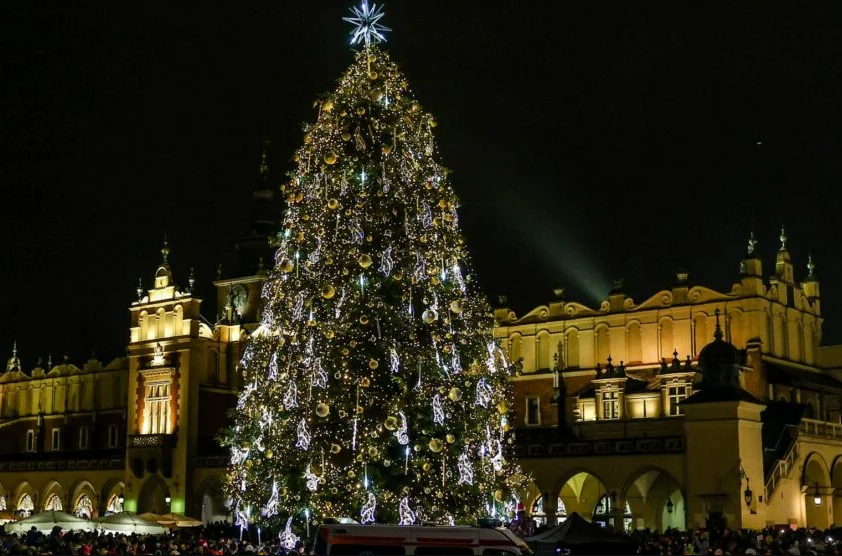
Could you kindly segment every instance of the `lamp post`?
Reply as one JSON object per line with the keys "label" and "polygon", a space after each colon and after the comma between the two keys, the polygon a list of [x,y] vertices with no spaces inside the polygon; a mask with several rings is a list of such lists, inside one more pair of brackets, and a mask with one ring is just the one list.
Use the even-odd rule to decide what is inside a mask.
{"label": "lamp post", "polygon": [[168,513],[170,513],[170,507],[172,499],[169,490],[167,490],[165,496],[165,502],[167,506]]}
{"label": "lamp post", "polygon": [[121,489],[120,493],[117,498],[119,506],[120,511],[122,512],[124,507],[125,497],[123,493],[123,490]]}

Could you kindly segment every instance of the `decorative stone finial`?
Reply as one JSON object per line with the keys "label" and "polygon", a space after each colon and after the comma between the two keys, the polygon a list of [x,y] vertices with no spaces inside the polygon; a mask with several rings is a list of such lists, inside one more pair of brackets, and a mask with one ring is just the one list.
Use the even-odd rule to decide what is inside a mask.
{"label": "decorative stone finial", "polygon": [[623,284],[624,282],[623,278],[615,278],[613,279],[614,289],[615,291],[619,291],[623,288]]}
{"label": "decorative stone finial", "polygon": [[814,277],[814,273],[815,265],[812,259],[811,253],[809,254],[808,255],[808,260],[807,264],[808,274],[807,278],[809,279],[813,279]]}
{"label": "decorative stone finial", "polygon": [[17,344],[16,339],[13,343],[13,358],[16,358],[17,356]]}
{"label": "decorative stone finial", "polygon": [[161,250],[162,258],[162,266],[167,267],[168,265],[168,255],[170,254],[170,250],[168,244],[168,240],[166,234],[164,236],[163,246]]}
{"label": "decorative stone finial", "polygon": [[722,329],[721,331],[719,316],[720,318],[720,311],[717,307],[715,311],[714,311],[716,319],[715,329],[714,336],[716,340],[721,340],[723,336]]}
{"label": "decorative stone finial", "polygon": [[562,286],[557,286],[552,290],[554,295],[556,299],[562,299],[564,295],[565,288]]}
{"label": "decorative stone finial", "polygon": [[259,274],[263,273],[265,269],[264,266],[264,260],[262,256],[260,256],[258,260],[257,274],[258,273]]}
{"label": "decorative stone finial", "polygon": [[220,263],[217,268],[217,280],[223,279],[222,278],[223,271],[222,267],[222,264]]}
{"label": "decorative stone finial", "polygon": [[189,291],[192,294],[194,290],[195,280],[194,268],[191,266],[189,278],[188,277]]}
{"label": "decorative stone finial", "polygon": [[748,241],[748,255],[751,256],[755,255],[756,246],[758,242],[757,241],[754,232],[753,231],[750,233],[750,237]]}
{"label": "decorative stone finial", "polygon": [[501,306],[505,306],[507,303],[507,296],[505,295],[499,295],[498,298],[498,304]]}
{"label": "decorative stone finial", "polygon": [[138,301],[142,301],[143,291],[142,278],[138,278],[138,284],[136,290]]}
{"label": "decorative stone finial", "polygon": [[786,250],[787,235],[784,227],[781,228],[781,233],[779,237],[781,244],[780,250],[782,251]]}
{"label": "decorative stone finial", "polygon": [[683,270],[679,270],[676,274],[677,283],[682,284],[686,283],[689,277],[689,273],[688,272]]}
{"label": "decorative stone finial", "polygon": [[48,353],[47,362],[47,369],[48,371],[51,370],[52,366],[52,358],[50,353]]}

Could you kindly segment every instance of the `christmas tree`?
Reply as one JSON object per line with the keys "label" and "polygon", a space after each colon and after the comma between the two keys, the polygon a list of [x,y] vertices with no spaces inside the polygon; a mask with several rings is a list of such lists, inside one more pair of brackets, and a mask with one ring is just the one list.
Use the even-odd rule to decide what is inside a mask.
{"label": "christmas tree", "polygon": [[364,3],[361,10],[354,9],[354,40],[364,45],[333,91],[317,102],[317,123],[305,127],[303,145],[294,155],[298,167],[282,187],[288,205],[273,271],[263,290],[265,308],[260,326],[251,338],[241,364],[245,387],[225,441],[232,451],[228,485],[235,514],[241,526],[251,517],[271,518],[348,516],[363,522],[409,523],[427,521],[474,523],[524,477],[506,455],[510,446],[507,389],[512,370],[492,336],[493,319],[489,305],[476,289],[457,215],[458,201],[450,185],[449,173],[439,162],[433,130],[437,121],[422,109],[397,66],[376,43],[382,40],[381,11]]}

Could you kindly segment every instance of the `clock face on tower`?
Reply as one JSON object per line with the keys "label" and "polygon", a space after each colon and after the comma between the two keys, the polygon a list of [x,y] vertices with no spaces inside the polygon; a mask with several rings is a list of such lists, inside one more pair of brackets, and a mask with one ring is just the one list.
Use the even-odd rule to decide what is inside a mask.
{"label": "clock face on tower", "polygon": [[238,313],[242,315],[247,300],[248,292],[246,288],[242,285],[235,285],[232,290],[232,301],[233,307]]}

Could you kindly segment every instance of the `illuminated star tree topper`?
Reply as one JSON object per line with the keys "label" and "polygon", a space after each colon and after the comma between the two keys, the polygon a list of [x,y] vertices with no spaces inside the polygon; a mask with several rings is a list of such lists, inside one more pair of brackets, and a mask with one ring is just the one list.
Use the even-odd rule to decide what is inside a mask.
{"label": "illuminated star tree topper", "polygon": [[343,20],[353,24],[354,28],[351,32],[351,44],[364,43],[367,49],[372,43],[386,42],[383,32],[392,31],[378,22],[384,15],[382,7],[375,4],[369,5],[367,0],[361,0],[360,7],[353,7],[349,8],[354,17],[345,17]]}

